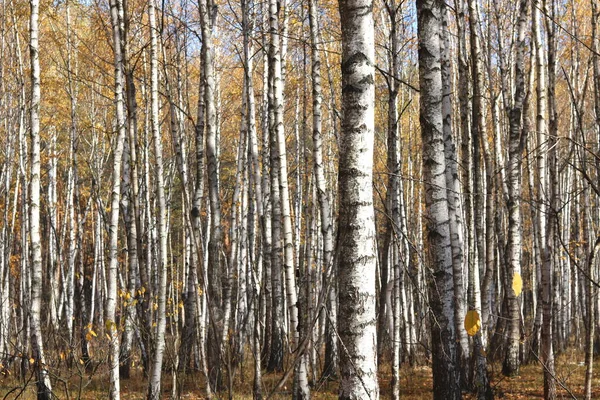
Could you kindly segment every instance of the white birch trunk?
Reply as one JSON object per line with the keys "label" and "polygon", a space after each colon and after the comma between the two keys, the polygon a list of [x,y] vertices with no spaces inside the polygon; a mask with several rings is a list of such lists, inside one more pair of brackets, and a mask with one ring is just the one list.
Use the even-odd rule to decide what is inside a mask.
{"label": "white birch trunk", "polygon": [[[481,45],[478,34],[480,26],[477,4],[474,0],[468,0],[469,16],[472,76],[473,80],[473,97],[471,134],[474,148],[474,164],[479,166],[479,155],[484,149],[484,166],[486,170],[485,177],[491,180],[491,164],[487,139],[484,128],[485,113],[483,98],[483,74]],[[493,250],[492,245],[494,240],[487,240],[484,247],[484,238],[494,237],[489,229],[493,220],[489,207],[492,198],[487,198],[487,207],[484,206],[483,187],[486,186],[483,182],[475,189],[477,193],[474,211],[481,212],[482,207],[486,210],[485,217],[485,232],[483,223],[477,224],[478,252],[478,266],[471,262],[469,268],[468,308],[482,315],[482,297],[480,281],[480,272],[485,271],[486,277],[492,277],[493,266],[490,261]],[[487,371],[487,360],[485,356],[485,343],[484,330],[480,329],[473,337],[473,350],[471,356],[473,360],[473,382],[479,399],[486,399],[494,397],[489,382]],[[457,325],[458,332],[466,332],[461,325]],[[488,192],[493,182],[488,180],[487,184]],[[463,314],[457,323],[461,323],[465,320]],[[461,344],[464,352],[464,344],[461,336]],[[455,275],[461,271],[454,270]],[[475,172],[481,176],[481,172]],[[484,218],[478,218],[479,222]]]}
{"label": "white birch trunk", "polygon": [[213,392],[219,390],[222,384],[221,358],[222,354],[221,329],[224,321],[223,308],[222,283],[227,277],[227,272],[221,262],[221,243],[222,239],[221,212],[219,193],[219,167],[217,129],[216,100],[216,86],[213,61],[214,53],[212,31],[214,21],[212,16],[214,4],[208,0],[201,0],[199,4],[200,19],[202,36],[202,54],[203,60],[202,69],[205,88],[206,136],[206,144],[208,179],[208,188],[210,204],[211,222],[211,235],[209,240],[207,282],[208,290],[211,324],[216,324],[218,332],[214,329],[209,329],[208,342],[208,356],[210,385]]}
{"label": "white birch trunk", "polygon": [[[313,123],[312,127],[315,186],[317,197],[319,204],[321,234],[323,239],[322,250],[323,275],[327,276],[332,267],[333,259],[333,224],[331,220],[331,207],[329,201],[330,195],[325,176],[323,157],[322,118],[321,58],[318,46],[318,33],[319,27],[317,15],[318,11],[315,0],[309,0],[309,15],[312,68]],[[326,347],[329,352],[325,359],[325,364],[322,374],[323,378],[335,377],[337,373],[337,340],[331,340],[330,345]],[[330,283],[329,293],[333,292],[334,284]],[[324,280],[324,285],[329,285]]]}
{"label": "white birch trunk", "polygon": [[148,0],[148,9],[149,25],[151,40],[150,57],[151,69],[150,73],[151,79],[151,126],[155,150],[156,186],[158,198],[158,239],[159,243],[157,268],[157,318],[154,348],[148,390],[148,399],[160,399],[160,394],[163,358],[165,349],[167,270],[167,218],[162,148],[162,139],[160,134],[159,115],[158,82],[158,45],[155,21],[155,8],[152,0]]}
{"label": "white birch trunk", "polygon": [[[454,292],[454,317],[456,326],[457,344],[457,366],[461,372],[461,379],[465,380],[469,367],[467,363],[469,351],[469,346],[466,332],[463,328],[463,324],[466,313],[466,305],[464,281],[464,237],[462,219],[462,207],[460,195],[460,185],[458,171],[456,148],[453,137],[452,115],[453,107],[451,96],[452,89],[450,57],[450,32],[448,28],[448,7],[444,6],[441,12],[442,24],[440,47],[441,52],[442,102],[444,152],[446,165],[445,172],[449,218],[449,226],[452,256],[452,265]],[[477,267],[470,263],[473,268]]]}
{"label": "white birch trunk", "polygon": [[53,129],[50,147],[49,175],[48,190],[49,227],[48,250],[48,261],[50,281],[50,292],[49,309],[50,320],[55,330],[59,329],[58,303],[60,287],[57,275],[59,266],[58,247],[58,237],[57,232],[58,226],[57,205],[58,201],[57,186],[57,167],[58,151],[56,141],[57,132]]}
{"label": "white birch trunk", "polygon": [[107,331],[110,337],[109,354],[109,365],[110,377],[109,396],[111,400],[120,400],[119,359],[119,352],[120,348],[119,331],[116,319],[117,298],[118,256],[118,239],[121,189],[121,166],[126,129],[125,122],[123,91],[124,87],[122,45],[119,12],[120,5],[118,0],[111,0],[110,6],[113,35],[114,67],[114,89],[117,136],[113,153],[111,207],[109,227],[109,263],[108,268],[105,318]]}
{"label": "white birch trunk", "polygon": [[372,181],[374,134],[375,71],[374,66],[374,24],[372,10],[373,3],[369,0],[341,0],[339,6],[342,29],[342,126],[340,138],[339,185],[339,197],[340,201],[338,246],[339,254],[338,274],[339,292],[338,332],[342,349],[340,362],[341,376],[339,392],[339,399],[378,399],[376,320],[376,252]]}
{"label": "white birch trunk", "polygon": [[271,41],[270,45],[271,71],[273,83],[273,127],[276,138],[278,165],[278,178],[281,210],[284,262],[285,283],[287,303],[290,322],[290,328],[292,332],[292,349],[295,349],[299,342],[297,296],[295,279],[294,250],[293,234],[288,183],[286,146],[283,119],[284,106],[283,93],[282,64],[280,46],[279,20],[276,0],[270,0],[269,5],[270,35]]}
{"label": "white birch trunk", "polygon": [[40,90],[39,37],[38,25],[39,13],[39,0],[30,0],[30,28],[31,96],[30,123],[30,138],[31,142],[30,165],[29,218],[29,237],[31,245],[31,300],[30,313],[32,358],[34,359],[34,370],[36,375],[38,399],[43,400],[50,400],[52,396],[52,389],[45,356],[42,337],[41,320],[42,278],[42,254],[40,228],[40,99],[41,95]]}
{"label": "white birch trunk", "polygon": [[441,44],[443,3],[439,0],[418,0],[417,6],[419,41],[420,115],[423,148],[423,173],[425,200],[425,214],[428,254],[426,259],[430,268],[429,285],[429,300],[431,308],[431,325],[433,384],[433,399],[459,399],[461,395],[459,368],[457,358],[456,337],[454,315],[454,291],[450,229],[450,220],[448,207],[446,173],[446,162],[444,153],[442,108],[443,92],[441,68]]}
{"label": "white birch trunk", "polygon": [[511,108],[508,109],[510,126],[508,150],[509,156],[507,162],[507,183],[508,233],[506,249],[507,268],[505,276],[505,292],[508,304],[508,342],[503,367],[503,373],[508,376],[517,375],[519,370],[520,362],[521,315],[517,296],[513,288],[513,281],[521,279],[521,251],[522,241],[520,200],[522,175],[521,170],[523,149],[526,142],[526,135],[522,130],[522,118],[525,93],[525,33],[529,1],[521,0],[519,4],[519,14],[517,26],[516,56],[515,63],[515,90]]}

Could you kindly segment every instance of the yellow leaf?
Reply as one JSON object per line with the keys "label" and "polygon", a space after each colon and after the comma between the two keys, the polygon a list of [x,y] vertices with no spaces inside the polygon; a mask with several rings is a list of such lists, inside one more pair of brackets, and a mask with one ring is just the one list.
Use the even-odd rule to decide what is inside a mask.
{"label": "yellow leaf", "polygon": [[112,333],[113,329],[115,332],[118,328],[115,322],[111,320],[107,320],[105,324],[106,328],[106,330]]}
{"label": "yellow leaf", "polygon": [[29,361],[30,364],[34,364],[35,361],[34,358],[30,358]]}
{"label": "yellow leaf", "polygon": [[94,330],[90,329],[89,332],[89,334],[93,336],[93,337],[97,337],[97,335]]}
{"label": "yellow leaf", "polygon": [[515,294],[517,297],[521,294],[523,285],[522,279],[520,274],[515,272],[513,276],[512,285],[513,290]]}
{"label": "yellow leaf", "polygon": [[84,362],[80,357],[79,362],[82,366],[84,363]]}
{"label": "yellow leaf", "polygon": [[469,310],[465,317],[464,326],[466,331],[469,336],[473,336],[480,330],[481,326],[481,322],[479,314],[476,310]]}

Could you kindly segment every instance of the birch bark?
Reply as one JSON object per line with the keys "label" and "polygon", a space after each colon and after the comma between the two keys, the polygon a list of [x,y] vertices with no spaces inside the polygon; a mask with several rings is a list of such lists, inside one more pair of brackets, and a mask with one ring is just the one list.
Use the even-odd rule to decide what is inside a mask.
{"label": "birch bark", "polygon": [[377,376],[376,303],[376,259],[374,214],[372,185],[374,133],[374,97],[375,93],[374,70],[374,24],[372,11],[373,3],[369,0],[341,0],[339,4],[342,32],[342,127],[340,137],[339,179],[338,184],[340,206],[338,247],[339,251],[338,277],[339,293],[338,330],[342,349],[340,363],[341,376],[339,394],[339,399],[379,399]]}
{"label": "birch bark", "polygon": [[157,317],[154,350],[148,386],[148,399],[160,399],[161,387],[162,366],[165,347],[166,313],[167,267],[167,217],[165,193],[165,186],[163,166],[162,139],[160,134],[159,115],[158,82],[158,45],[155,21],[155,8],[153,0],[148,1],[148,15],[151,40],[150,57],[151,69],[150,73],[151,79],[151,126],[155,149],[156,185],[158,201],[158,237],[159,243],[157,269]]}
{"label": "birch bark", "polygon": [[427,241],[429,252],[427,256],[430,267],[429,288],[433,374],[433,399],[461,399],[461,389],[457,356],[454,308],[454,292],[450,230],[450,220],[448,206],[445,157],[444,153],[442,108],[443,92],[441,68],[441,35],[443,4],[441,0],[418,0],[417,7],[419,50],[420,106],[420,118],[423,148],[423,179],[425,183],[425,214]]}
{"label": "birch bark", "polygon": [[505,276],[505,295],[507,299],[508,321],[508,340],[503,366],[503,373],[508,376],[518,375],[520,362],[521,317],[518,299],[520,295],[513,290],[513,282],[521,279],[521,252],[522,240],[520,200],[522,175],[521,171],[523,152],[526,141],[526,133],[522,129],[523,107],[525,96],[525,53],[526,39],[525,35],[529,1],[521,0],[519,4],[519,13],[517,25],[516,53],[514,78],[515,88],[510,109],[508,109],[510,127],[509,132],[508,157],[506,169],[507,183],[508,234],[506,248],[507,269]]}
{"label": "birch bark", "polygon": [[30,159],[29,219],[29,237],[31,245],[31,304],[30,313],[32,358],[34,359],[34,369],[37,380],[37,399],[42,400],[50,400],[52,396],[52,388],[44,351],[44,347],[42,338],[41,319],[42,285],[42,254],[40,228],[40,99],[41,95],[40,84],[39,41],[39,0],[30,0],[30,54],[31,70],[30,74],[31,86],[30,133],[31,146]]}
{"label": "birch bark", "polygon": [[123,70],[121,23],[119,14],[120,0],[110,0],[111,22],[113,37],[114,65],[114,90],[117,136],[113,153],[112,184],[110,221],[109,230],[109,262],[107,278],[107,288],[105,317],[107,332],[110,336],[109,359],[110,382],[109,395],[111,400],[120,400],[119,359],[119,335],[116,317],[117,300],[118,256],[118,239],[121,191],[121,165],[126,131],[124,109],[123,87],[124,83]]}
{"label": "birch bark", "polygon": [[[312,66],[311,74],[312,78],[313,113],[312,118],[312,126],[314,169],[315,183],[321,221],[321,232],[323,239],[322,249],[323,253],[323,270],[328,271],[331,267],[333,259],[333,224],[331,220],[331,207],[329,201],[329,192],[326,181],[323,160],[322,114],[321,58],[318,46],[318,34],[319,26],[317,17],[318,13],[316,0],[309,0],[309,19]],[[337,372],[337,340],[332,340],[328,350],[333,354],[326,358],[322,374],[323,379],[336,376]]]}
{"label": "birch bark", "polygon": [[222,241],[221,210],[219,191],[219,169],[217,131],[216,98],[216,87],[214,65],[214,47],[213,40],[214,12],[217,6],[209,0],[200,0],[199,6],[202,40],[202,72],[204,89],[206,124],[206,147],[208,178],[208,188],[211,218],[211,232],[208,247],[208,263],[207,280],[209,316],[211,320],[207,343],[210,385],[213,392],[218,391],[222,385],[221,359],[222,355],[221,329],[223,325],[222,280],[227,279],[226,271],[221,262]]}

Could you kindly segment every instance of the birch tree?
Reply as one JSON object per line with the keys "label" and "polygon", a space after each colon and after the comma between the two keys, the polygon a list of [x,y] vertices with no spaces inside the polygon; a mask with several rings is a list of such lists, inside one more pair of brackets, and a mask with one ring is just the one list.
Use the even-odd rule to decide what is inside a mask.
{"label": "birch tree", "polygon": [[375,233],[372,183],[374,132],[374,61],[374,25],[371,0],[343,0],[339,3],[340,19],[342,30],[342,114],[338,186],[340,206],[339,211],[339,233],[337,247],[339,252],[338,271],[339,295],[338,327],[341,346],[340,368],[341,374],[339,399],[379,399],[377,375],[376,306],[375,273],[376,263]]}
{"label": "birch tree", "polygon": [[508,113],[510,127],[509,131],[508,156],[506,168],[507,174],[507,184],[508,234],[506,248],[507,267],[505,277],[505,295],[507,299],[508,315],[508,334],[506,351],[503,366],[503,373],[508,376],[517,375],[519,371],[520,359],[521,318],[519,304],[520,288],[522,284],[521,271],[521,257],[522,235],[520,202],[522,175],[521,171],[523,152],[526,141],[526,134],[522,129],[523,108],[525,96],[525,54],[526,38],[525,34],[529,4],[527,0],[521,0],[519,6],[517,29],[514,82],[514,93]]}
{"label": "birch tree", "polygon": [[221,329],[224,322],[221,285],[223,281],[227,279],[226,271],[221,262],[222,241],[221,210],[219,191],[219,184],[216,100],[216,87],[214,65],[213,29],[216,7],[210,0],[201,0],[199,6],[202,40],[202,72],[204,92],[205,121],[197,121],[206,123],[206,149],[208,173],[208,188],[211,218],[211,232],[209,241],[207,281],[208,291],[208,306],[210,310],[210,320],[207,346],[208,354],[210,387],[212,391],[220,390],[222,383],[221,358],[222,354]]}
{"label": "birch tree", "polygon": [[41,92],[40,85],[39,42],[39,0],[30,0],[30,56],[31,68],[30,72],[31,88],[30,131],[31,150],[30,155],[30,165],[29,214],[29,235],[32,256],[31,267],[31,308],[30,313],[32,357],[34,361],[34,369],[37,381],[37,399],[42,400],[49,400],[53,397],[48,366],[44,351],[41,322],[42,284],[42,242],[40,232],[40,103]]}
{"label": "birch tree", "polygon": [[[483,148],[488,191],[492,184],[492,165],[489,147],[485,130],[485,105],[483,95],[484,88],[481,45],[479,34],[480,25],[478,8],[475,0],[468,0],[469,17],[471,61],[473,82],[473,95],[471,135],[474,149],[474,164],[479,165],[479,154]],[[468,307],[470,312],[476,312],[478,316],[482,314],[482,288],[480,276],[480,271],[485,271],[485,276],[489,277],[494,268],[493,263],[493,240],[488,239],[492,234],[490,229],[493,216],[490,210],[492,199],[488,197],[485,217],[486,221],[485,231],[482,223],[478,224],[477,229],[478,241],[483,242],[484,235],[487,239],[485,243],[485,250],[482,242],[478,247],[478,266],[473,262],[469,263],[469,274]],[[474,385],[480,399],[493,397],[487,375],[487,358],[481,355],[485,352],[486,339],[481,330],[473,335],[473,351],[472,349]],[[485,207],[482,189],[477,186],[476,207],[477,211]],[[460,279],[460,272],[454,268],[455,282]],[[461,349],[465,352],[464,341],[461,337]],[[451,200],[453,191],[448,194]],[[457,330],[464,332],[458,325]],[[451,174],[456,177],[456,171]],[[485,269],[479,266],[485,265]],[[455,284],[455,293],[457,292]]]}
{"label": "birch tree", "polygon": [[[313,112],[312,119],[312,125],[314,169],[315,183],[321,221],[321,232],[323,239],[322,249],[323,253],[322,259],[324,275],[332,268],[333,258],[333,222],[331,218],[331,207],[329,201],[330,196],[325,177],[323,158],[322,119],[322,110],[321,61],[318,45],[318,31],[319,27],[316,0],[309,0],[309,18],[312,67],[311,71],[312,79]],[[332,340],[330,346],[330,358],[326,358],[323,373],[323,378],[335,377],[337,373],[337,340]],[[329,297],[335,295],[334,284],[328,289]],[[330,305],[335,305],[335,302],[329,302]]]}
{"label": "birch tree", "polygon": [[155,150],[156,178],[156,188],[158,196],[158,237],[159,241],[157,274],[158,278],[157,287],[157,318],[155,342],[148,391],[148,399],[160,399],[160,394],[163,358],[165,347],[167,280],[167,218],[165,194],[165,186],[163,166],[162,143],[159,121],[158,76],[158,45],[155,21],[155,11],[153,0],[148,1],[148,15],[151,40],[150,56],[151,104],[151,124]]}
{"label": "birch tree", "polygon": [[457,354],[455,325],[453,304],[454,294],[451,241],[450,237],[446,174],[446,162],[444,154],[442,106],[442,85],[440,44],[442,31],[442,13],[445,5],[439,0],[418,0],[417,5],[419,49],[420,115],[423,154],[423,178],[425,186],[425,216],[428,251],[427,258],[430,270],[428,278],[430,308],[431,306],[430,325],[432,345],[433,393],[435,399],[459,399],[461,395]]}
{"label": "birch tree", "polygon": [[114,94],[117,137],[114,143],[112,175],[112,189],[111,193],[108,253],[109,261],[107,275],[107,286],[105,318],[108,334],[110,338],[109,353],[109,366],[110,376],[109,395],[111,400],[120,400],[119,358],[120,346],[119,334],[116,319],[117,302],[118,256],[118,246],[121,186],[121,166],[126,131],[123,93],[124,85],[121,28],[121,19],[118,10],[122,8],[118,0],[111,0],[110,6],[114,59]]}

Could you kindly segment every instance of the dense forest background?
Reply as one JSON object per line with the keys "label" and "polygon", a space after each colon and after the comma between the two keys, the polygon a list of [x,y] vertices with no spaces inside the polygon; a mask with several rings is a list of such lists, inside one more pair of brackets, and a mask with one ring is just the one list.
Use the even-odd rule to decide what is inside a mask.
{"label": "dense forest background", "polygon": [[[236,398],[243,386],[256,399],[279,393],[304,400],[338,379],[340,399],[400,397],[402,370],[430,365],[432,397],[457,399],[469,393],[483,400],[496,396],[491,370],[517,377],[522,365],[537,365],[545,399],[594,397],[593,359],[600,351],[598,250],[600,246],[600,8],[597,0],[416,0],[268,0],[161,0],[0,0],[0,369],[9,399],[33,389],[39,399],[81,397],[96,382],[95,396],[120,398],[123,381],[141,379],[140,391],[148,398],[195,396]],[[574,386],[557,368],[560,354],[578,353],[585,382]]]}

